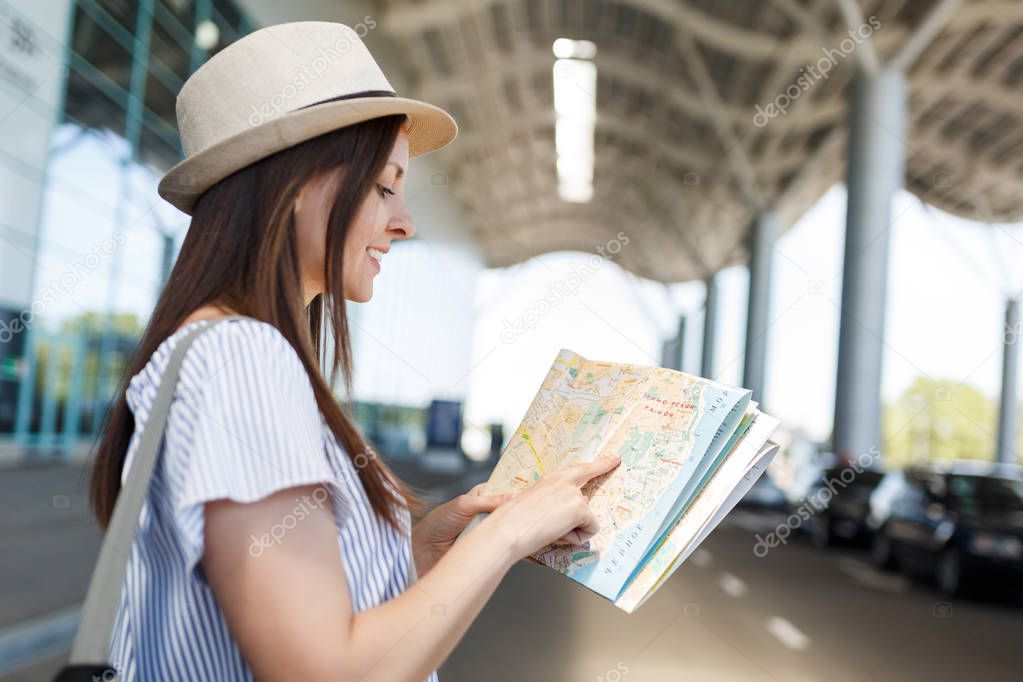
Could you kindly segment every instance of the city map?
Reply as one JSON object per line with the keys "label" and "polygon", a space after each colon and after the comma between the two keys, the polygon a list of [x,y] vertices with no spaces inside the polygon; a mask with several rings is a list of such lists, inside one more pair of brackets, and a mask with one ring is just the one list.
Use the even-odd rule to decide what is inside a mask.
{"label": "city map", "polygon": [[[487,493],[520,492],[560,467],[617,452],[622,463],[610,473],[592,480],[582,489],[600,520],[601,530],[583,546],[552,545],[534,554],[531,559],[554,569],[612,601],[626,595],[630,612],[660,584],[659,577],[675,568],[674,561],[686,547],[680,543],[679,521],[729,454],[742,450],[744,439],[759,415],[748,391],[665,368],[591,361],[565,348],[559,352],[519,427],[511,436],[487,484]],[[636,576],[648,587],[643,593],[622,594]]]}

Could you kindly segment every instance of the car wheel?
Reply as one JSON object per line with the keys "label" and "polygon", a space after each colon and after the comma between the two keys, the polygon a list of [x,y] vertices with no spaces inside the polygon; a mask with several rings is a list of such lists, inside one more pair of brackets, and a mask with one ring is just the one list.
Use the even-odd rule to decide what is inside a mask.
{"label": "car wheel", "polygon": [[939,589],[946,596],[955,596],[962,591],[962,573],[960,556],[956,549],[946,549],[940,556],[936,569],[936,578]]}
{"label": "car wheel", "polygon": [[830,524],[827,518],[822,516],[814,516],[811,521],[809,527],[810,540],[812,545],[817,548],[827,548],[831,543],[831,539]]}
{"label": "car wheel", "polygon": [[897,563],[892,550],[891,540],[890,540],[883,528],[877,531],[874,537],[871,550],[871,559],[875,566],[884,570],[895,570]]}

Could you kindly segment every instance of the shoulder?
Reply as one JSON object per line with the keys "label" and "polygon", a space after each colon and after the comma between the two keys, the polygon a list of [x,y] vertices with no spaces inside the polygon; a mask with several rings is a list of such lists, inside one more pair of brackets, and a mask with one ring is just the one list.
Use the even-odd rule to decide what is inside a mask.
{"label": "shoulder", "polygon": [[182,365],[181,375],[186,384],[194,389],[210,386],[255,388],[262,385],[268,388],[292,389],[311,388],[305,368],[297,351],[279,329],[268,323],[247,318],[203,323],[207,328],[198,335],[186,353]]}
{"label": "shoulder", "polygon": [[178,507],[225,497],[244,502],[259,499],[285,486],[331,481],[332,472],[324,455],[323,426],[312,385],[299,356],[285,336],[272,325],[249,319],[211,322],[186,351],[174,404],[169,419],[166,464],[171,479],[177,482]]}

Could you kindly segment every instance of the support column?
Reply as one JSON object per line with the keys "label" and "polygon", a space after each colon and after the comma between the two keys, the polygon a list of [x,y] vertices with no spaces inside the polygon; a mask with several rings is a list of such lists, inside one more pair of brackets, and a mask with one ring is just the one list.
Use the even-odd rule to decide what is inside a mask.
{"label": "support column", "polygon": [[901,72],[885,69],[873,74],[859,72],[853,80],[849,119],[847,182],[848,196],[835,405],[834,448],[837,455],[854,457],[875,447],[881,448],[881,377],[884,343],[887,276],[892,200],[904,182],[907,96],[906,79]]}
{"label": "support column", "polygon": [[999,415],[996,460],[1001,463],[1017,463],[1017,382],[1019,370],[1019,355],[1018,346],[1023,325],[1020,315],[1019,301],[1011,298],[1007,303],[1005,317],[1005,326],[1003,330],[1003,364],[1001,397]]}
{"label": "support column", "polygon": [[679,317],[678,328],[676,335],[664,341],[662,347],[662,367],[681,371],[683,366],[685,342],[686,317],[683,315]]}
{"label": "support column", "polygon": [[779,233],[778,218],[774,212],[765,212],[758,215],[750,226],[748,250],[750,255],[749,268],[749,290],[743,377],[743,386],[753,391],[753,399],[759,402],[762,410],[764,400],[766,365],[767,337],[770,320],[769,312],[773,271],[774,247]]}
{"label": "support column", "polygon": [[174,238],[171,234],[163,233],[161,235],[162,247],[160,276],[161,288],[165,285],[168,280],[174,265],[176,255],[175,250],[176,243]]}
{"label": "support column", "polygon": [[[136,9],[135,40],[132,46],[130,79],[124,124],[124,137],[129,146],[120,160],[119,192],[115,209],[114,227],[123,233],[132,225],[129,221],[130,200],[132,192],[129,177],[130,166],[138,159],[145,109],[145,93],[147,83],[155,0],[140,0]],[[116,402],[120,378],[114,370],[113,358],[118,344],[117,335],[113,332],[119,289],[126,285],[122,280],[124,253],[125,249],[119,249],[112,255],[107,283],[106,321],[100,333],[100,353],[93,397],[95,407],[92,415],[91,434],[99,433],[109,407]]]}
{"label": "support column", "polygon": [[705,299],[703,336],[701,360],[701,376],[705,378],[714,378],[715,350],[716,337],[715,333],[716,327],[717,303],[717,287],[714,275],[710,275],[705,281],[706,294]]}

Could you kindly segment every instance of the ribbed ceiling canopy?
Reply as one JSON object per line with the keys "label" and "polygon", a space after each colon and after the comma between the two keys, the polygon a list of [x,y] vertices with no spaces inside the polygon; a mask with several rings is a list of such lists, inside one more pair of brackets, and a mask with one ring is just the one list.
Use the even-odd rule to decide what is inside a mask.
{"label": "ribbed ceiling canopy", "polygon": [[[621,231],[631,238],[616,262],[639,275],[666,282],[692,280],[746,259],[745,233],[756,211],[774,208],[787,228],[832,185],[844,178],[848,89],[856,70],[908,65],[910,110],[906,187],[929,204],[970,219],[1002,222],[1023,219],[1023,157],[1023,2],[885,0],[861,2],[850,0],[389,0],[381,24],[401,56],[415,95],[443,106],[456,116],[463,132],[455,143],[429,162],[449,172],[448,186],[476,228],[489,265],[503,267],[555,249],[593,252]],[[597,67],[594,199],[583,205],[558,198],[553,99],[553,40],[564,37],[595,42]],[[768,107],[769,103],[787,104],[785,114]]]}

